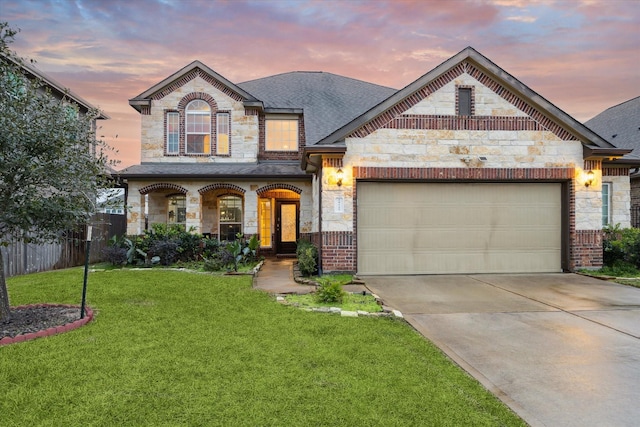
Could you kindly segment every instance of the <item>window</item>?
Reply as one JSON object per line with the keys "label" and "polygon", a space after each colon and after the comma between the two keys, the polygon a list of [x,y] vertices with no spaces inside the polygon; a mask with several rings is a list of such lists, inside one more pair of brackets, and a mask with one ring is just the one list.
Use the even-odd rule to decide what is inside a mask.
{"label": "window", "polygon": [[229,155],[229,113],[218,113],[216,117],[217,117],[217,130],[216,139],[217,155]]}
{"label": "window", "polygon": [[242,198],[237,196],[223,196],[219,198],[219,241],[231,241],[236,240],[236,236],[238,233],[242,233]]}
{"label": "window", "polygon": [[259,202],[260,214],[259,227],[260,239],[260,243],[261,247],[272,247],[272,231],[271,227],[272,223],[271,219],[272,215],[271,204],[271,199],[260,199]]}
{"label": "window", "polygon": [[182,194],[172,195],[168,197],[168,215],[167,224],[186,224],[186,196]]}
{"label": "window", "polygon": [[266,151],[298,151],[298,121],[297,117],[294,119],[266,119],[266,142],[265,147]]}
{"label": "window", "polygon": [[208,103],[202,100],[194,100],[187,105],[186,110],[186,152],[189,154],[210,154],[211,117],[211,109]]}
{"label": "window", "polygon": [[460,87],[457,88],[458,92],[458,115],[463,116],[472,116],[472,88],[464,88]]}
{"label": "window", "polygon": [[611,193],[612,183],[602,183],[602,225],[605,226],[611,223]]}
{"label": "window", "polygon": [[168,112],[166,118],[167,125],[166,134],[166,150],[167,154],[179,154],[179,112]]}

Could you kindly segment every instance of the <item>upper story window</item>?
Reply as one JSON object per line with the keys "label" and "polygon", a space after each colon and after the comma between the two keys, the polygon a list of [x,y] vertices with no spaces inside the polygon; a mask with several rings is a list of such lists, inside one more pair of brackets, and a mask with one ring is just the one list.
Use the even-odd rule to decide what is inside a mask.
{"label": "upper story window", "polygon": [[211,138],[211,109],[208,103],[202,100],[194,100],[189,103],[185,110],[186,118],[185,116],[186,135],[185,133],[186,151],[187,154],[209,154],[211,145],[210,136]]}
{"label": "upper story window", "polygon": [[230,117],[229,113],[218,113],[216,116],[217,127],[216,132],[216,150],[218,155],[229,155],[230,150],[229,143],[229,136],[230,130],[229,121]]}
{"label": "upper story window", "polygon": [[265,130],[265,151],[298,151],[298,117],[291,117],[289,118],[267,118],[265,122],[266,123]]}
{"label": "upper story window", "polygon": [[179,154],[179,112],[168,112],[166,118],[167,123],[166,134],[166,150],[167,154]]}
{"label": "upper story window", "polygon": [[457,97],[458,115],[463,116],[470,116],[474,115],[473,94],[473,88],[469,87],[457,87]]}

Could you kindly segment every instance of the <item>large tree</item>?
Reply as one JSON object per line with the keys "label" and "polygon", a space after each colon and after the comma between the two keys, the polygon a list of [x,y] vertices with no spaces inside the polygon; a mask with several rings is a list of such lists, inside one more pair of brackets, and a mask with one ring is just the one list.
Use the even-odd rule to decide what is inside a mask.
{"label": "large tree", "polygon": [[[28,72],[25,62],[9,49],[17,32],[9,27],[8,23],[0,21],[0,245],[6,246],[12,242],[21,241],[34,243],[58,242],[65,231],[74,230],[88,223],[95,210],[97,189],[108,186],[106,173],[109,163],[106,154],[109,149],[102,141],[95,140],[95,120],[100,115],[99,111],[83,111],[67,96],[54,96],[45,82]],[[9,300],[5,278],[3,257],[0,255],[0,322],[10,321]]]}

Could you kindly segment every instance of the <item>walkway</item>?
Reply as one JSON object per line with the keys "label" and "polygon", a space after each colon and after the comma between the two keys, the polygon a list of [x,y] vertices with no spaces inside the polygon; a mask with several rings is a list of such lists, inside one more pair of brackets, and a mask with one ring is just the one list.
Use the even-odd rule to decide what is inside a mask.
{"label": "walkway", "polygon": [[296,259],[290,258],[270,258],[265,260],[264,264],[254,279],[254,288],[260,289],[273,294],[306,294],[316,290],[312,286],[297,284],[293,278],[293,264]]}

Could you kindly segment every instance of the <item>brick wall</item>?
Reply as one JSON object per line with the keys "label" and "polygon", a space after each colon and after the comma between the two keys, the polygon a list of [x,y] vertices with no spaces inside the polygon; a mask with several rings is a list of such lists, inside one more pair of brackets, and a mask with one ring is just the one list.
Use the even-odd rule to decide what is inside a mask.
{"label": "brick wall", "polygon": [[570,263],[570,269],[573,270],[583,268],[601,268],[603,264],[603,257],[602,234],[602,230],[576,230],[571,239],[572,243]]}

